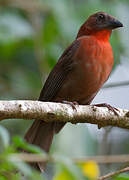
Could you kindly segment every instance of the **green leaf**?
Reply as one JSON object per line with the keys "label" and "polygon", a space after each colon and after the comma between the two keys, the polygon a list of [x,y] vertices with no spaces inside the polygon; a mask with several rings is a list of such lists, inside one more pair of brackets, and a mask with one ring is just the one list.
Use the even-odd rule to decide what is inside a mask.
{"label": "green leaf", "polygon": [[114,180],[129,180],[129,175],[127,174],[123,174],[125,173],[121,174],[112,178]]}
{"label": "green leaf", "polygon": [[70,174],[64,171],[59,173],[52,179],[55,180],[72,180],[73,178]]}
{"label": "green leaf", "polygon": [[7,178],[1,175],[0,176],[0,180],[7,180]]}
{"label": "green leaf", "polygon": [[20,137],[19,136],[15,136],[14,138],[13,136],[13,142],[15,147],[18,148],[22,148],[22,149],[32,153],[42,153],[43,155],[43,152],[45,156],[46,154],[46,153],[38,147],[27,143],[27,142]]}

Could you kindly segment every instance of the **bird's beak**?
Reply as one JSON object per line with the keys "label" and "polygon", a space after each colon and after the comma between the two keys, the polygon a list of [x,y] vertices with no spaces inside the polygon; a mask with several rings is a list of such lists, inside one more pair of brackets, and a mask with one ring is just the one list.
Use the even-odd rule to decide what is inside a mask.
{"label": "bird's beak", "polygon": [[108,22],[108,27],[112,29],[119,28],[119,27],[123,27],[123,24],[118,20],[114,18],[111,18]]}

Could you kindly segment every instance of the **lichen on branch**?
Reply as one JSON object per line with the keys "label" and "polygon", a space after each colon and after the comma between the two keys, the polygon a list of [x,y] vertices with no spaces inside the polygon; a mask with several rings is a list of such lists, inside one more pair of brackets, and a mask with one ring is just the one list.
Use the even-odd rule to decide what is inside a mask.
{"label": "lichen on branch", "polygon": [[26,119],[30,120],[33,119],[42,120],[48,122],[56,121],[57,122],[70,122],[74,124],[79,123],[87,123],[96,124],[100,127],[107,126],[115,126],[117,127],[129,129],[129,110],[122,109],[118,109],[117,113],[119,114],[117,115],[116,115],[106,107],[99,107],[92,105],[75,105],[75,108],[68,104],[49,102],[34,101],[26,100],[13,100],[11,101],[0,101],[0,120],[9,119]]}

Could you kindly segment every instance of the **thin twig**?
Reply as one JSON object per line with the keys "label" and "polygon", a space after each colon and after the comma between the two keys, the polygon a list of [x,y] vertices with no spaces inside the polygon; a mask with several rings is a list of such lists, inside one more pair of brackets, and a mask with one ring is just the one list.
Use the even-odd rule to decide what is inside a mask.
{"label": "thin twig", "polygon": [[1,0],[0,3],[1,6],[8,6],[12,7],[19,8],[27,12],[33,12],[37,11],[38,12],[49,13],[50,11],[50,7],[48,7],[45,3],[41,3],[41,1],[37,0],[26,0],[28,1],[24,0],[20,1],[22,0]]}
{"label": "thin twig", "polygon": [[102,89],[113,88],[118,87],[129,86],[129,81],[126,81],[122,82],[110,83],[106,85],[104,85]]}
{"label": "thin twig", "polygon": [[11,154],[11,156],[9,158],[10,160],[15,161],[20,161],[18,160],[30,163],[35,162],[43,162],[54,161],[54,157],[53,159],[50,155],[45,154],[47,155],[41,155],[43,154],[38,155],[40,154],[35,154],[23,153],[19,153],[17,154],[16,152],[15,154]]}
{"label": "thin twig", "polygon": [[[42,155],[38,154],[34,154],[22,153],[18,154],[16,153],[9,156],[9,160],[16,161],[24,161],[29,163],[36,162],[56,162],[58,161],[58,157],[53,157],[49,155],[45,154]],[[108,156],[96,156],[81,158],[72,159],[74,163],[82,163],[93,160],[94,161],[96,161],[98,163],[122,163],[129,162],[129,155],[110,155]],[[119,174],[125,172],[129,171],[129,167],[126,167],[126,168],[110,173],[107,174],[98,178],[98,180],[103,180]]]}
{"label": "thin twig", "polygon": [[129,167],[127,167],[125,168],[111,173],[109,173],[106,175],[99,177],[98,180],[102,180],[110,178],[119,174],[122,173],[129,171]]}
{"label": "thin twig", "polygon": [[126,155],[106,155],[92,156],[80,158],[74,158],[73,161],[77,163],[83,163],[87,161],[91,161],[92,160],[99,164],[105,164],[120,163],[128,163],[129,161],[129,156],[128,154]]}
{"label": "thin twig", "polygon": [[[129,162],[129,155],[106,155],[108,156],[104,155],[106,156],[94,156],[79,158],[72,158],[73,162],[78,163],[84,163],[88,161],[94,161],[98,163],[99,164],[117,163],[125,163]],[[27,162],[37,162],[56,161],[56,156],[52,156],[45,154],[41,155],[43,154],[38,154],[22,153],[14,153],[16,154],[12,154],[10,158],[15,161],[19,161],[19,160]]]}

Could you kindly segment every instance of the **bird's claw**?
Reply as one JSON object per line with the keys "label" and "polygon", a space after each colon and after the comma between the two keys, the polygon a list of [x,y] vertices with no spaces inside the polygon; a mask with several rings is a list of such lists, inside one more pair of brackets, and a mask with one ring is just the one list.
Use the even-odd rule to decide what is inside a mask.
{"label": "bird's claw", "polygon": [[74,102],[66,101],[62,101],[62,103],[70,105],[72,108],[72,109],[77,111],[75,106],[80,104],[77,103],[79,102],[73,101]]}
{"label": "bird's claw", "polygon": [[116,108],[111,106],[112,105],[110,105],[106,103],[101,103],[103,104],[96,104],[93,106],[102,107],[107,107],[109,111],[110,110],[111,111],[117,116],[119,115],[117,111],[118,111],[120,110]]}

